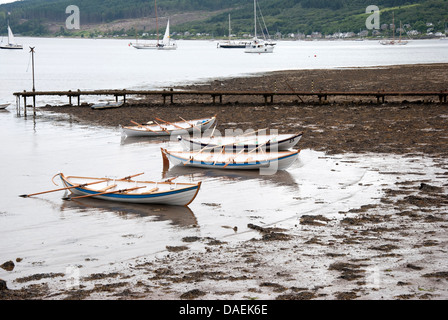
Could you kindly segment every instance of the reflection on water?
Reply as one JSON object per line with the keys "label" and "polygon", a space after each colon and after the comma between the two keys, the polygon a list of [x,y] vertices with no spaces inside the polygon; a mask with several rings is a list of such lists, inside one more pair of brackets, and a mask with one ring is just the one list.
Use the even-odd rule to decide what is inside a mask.
{"label": "reflection on water", "polygon": [[[379,176],[381,169],[402,170],[407,164],[385,155],[353,156],[353,162],[344,162],[350,155],[330,156],[311,150],[302,150],[296,163],[287,170],[271,175],[259,175],[258,171],[228,171],[187,167],[172,167],[164,173],[160,148],[177,147],[177,142],[167,138],[124,138],[119,128],[103,128],[81,124],[71,115],[58,115],[38,110],[36,117],[16,117],[14,92],[30,88],[30,75],[25,73],[29,55],[26,51],[16,54],[1,52],[0,97],[12,105],[0,112],[0,129],[2,157],[0,171],[4,183],[0,184],[0,263],[21,258],[12,274],[0,269],[0,278],[5,279],[11,289],[18,285],[10,280],[32,274],[49,272],[64,273],[67,266],[80,265],[84,273],[105,271],[110,264],[123,263],[139,257],[153,258],[165,253],[167,246],[186,245],[181,241],[186,236],[208,237],[230,241],[253,238],[247,223],[295,227],[302,214],[334,215],[378,200],[384,187],[393,176]],[[432,42],[415,42],[403,48],[389,48],[367,41],[360,43],[299,42],[281,43],[273,56],[249,56],[237,51],[221,51],[208,42],[185,42],[173,55],[173,68],[166,69],[165,54],[129,49],[126,41],[28,38],[37,48],[37,90],[112,89],[116,88],[147,89],[203,79],[239,75],[255,72],[288,69],[355,67],[412,63],[446,62],[448,58],[447,44]],[[124,204],[88,199],[66,202],[61,192],[47,194],[31,198],[21,198],[17,196],[55,188],[50,177],[59,172],[74,175],[108,177],[121,177],[145,171],[142,180],[163,180],[174,177],[180,182],[203,182],[199,193],[189,208]],[[57,96],[54,100],[38,99],[38,105],[61,101]]]}
{"label": "reflection on water", "polygon": [[[0,211],[0,262],[21,258],[22,260],[13,273],[0,273],[0,278],[7,280],[36,273],[63,272],[68,265],[81,265],[84,272],[102,272],[111,264],[141,257],[153,258],[166,253],[166,246],[186,245],[182,239],[189,236],[205,238],[223,239],[227,242],[251,239],[254,235],[248,224],[294,226],[302,214],[334,215],[341,210],[368,203],[378,195],[379,184],[385,182],[378,178],[378,170],[368,170],[371,158],[347,163],[337,156],[328,157],[324,154],[310,150],[302,150],[297,161],[287,171],[279,171],[273,175],[260,175],[258,171],[232,171],[176,166],[164,172],[160,148],[177,148],[179,143],[164,139],[127,139],[123,142],[120,130],[94,127],[65,121],[48,113],[38,115],[37,121],[15,117],[14,112],[0,112],[0,135],[6,138],[1,141],[2,150],[7,150],[7,156],[3,157],[0,166],[2,178],[9,183],[0,185],[0,200],[2,204]],[[54,189],[51,179],[57,172],[81,176],[121,177],[143,172],[141,180],[159,181],[175,177],[177,182],[203,182],[195,200],[187,208],[136,204],[123,204],[94,199],[63,201],[63,191],[23,199],[19,195]]]}
{"label": "reflection on water", "polygon": [[96,211],[106,213],[111,212],[124,219],[152,218],[153,221],[166,221],[175,226],[184,227],[197,227],[198,222],[193,212],[189,207],[179,206],[153,205],[137,204],[113,202],[95,199],[74,199],[76,200],[63,201],[60,209],[62,213],[65,210],[78,210],[82,212],[87,212],[92,209]]}
{"label": "reflection on water", "polygon": [[[153,137],[147,136],[149,137],[141,136],[127,136],[123,133],[122,132],[120,144],[124,145],[135,144],[140,144],[144,145],[145,144],[154,144],[167,143],[171,141],[169,136],[165,137],[166,136]],[[172,141],[176,142],[178,140],[176,139]]]}
{"label": "reflection on water", "polygon": [[[179,176],[188,176],[193,179],[218,180],[216,181],[235,183],[239,181],[247,181],[252,180],[260,182],[260,184],[283,186],[287,186],[294,190],[298,190],[299,184],[291,173],[287,170],[280,170],[271,175],[261,175],[259,170],[230,170],[208,169],[203,169],[194,167],[182,166],[171,166],[165,173],[164,177],[169,178]],[[297,161],[296,166],[299,166],[299,161]]]}

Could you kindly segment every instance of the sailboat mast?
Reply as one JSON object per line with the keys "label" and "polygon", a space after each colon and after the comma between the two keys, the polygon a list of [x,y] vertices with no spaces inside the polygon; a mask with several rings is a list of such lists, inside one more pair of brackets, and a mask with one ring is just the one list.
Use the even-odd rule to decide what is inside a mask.
{"label": "sailboat mast", "polygon": [[392,25],[393,31],[393,40],[395,43],[395,30],[394,15],[394,11],[393,14],[393,21]]}
{"label": "sailboat mast", "polygon": [[230,34],[231,36],[231,27],[230,14],[228,15],[229,19],[229,44],[230,42],[231,38]]}
{"label": "sailboat mast", "polygon": [[157,6],[156,0],[155,1],[155,9],[156,23],[156,27],[157,43],[157,47],[159,44],[159,32],[158,21]]}
{"label": "sailboat mast", "polygon": [[255,31],[254,29],[255,34],[254,35],[256,39],[257,37],[257,24],[256,17],[257,19],[256,14],[256,0],[254,0],[254,19]]}

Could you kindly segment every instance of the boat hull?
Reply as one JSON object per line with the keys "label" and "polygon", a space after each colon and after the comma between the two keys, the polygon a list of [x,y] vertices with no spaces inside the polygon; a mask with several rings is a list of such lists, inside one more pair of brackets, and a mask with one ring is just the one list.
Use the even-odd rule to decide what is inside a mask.
{"label": "boat hull", "polygon": [[178,126],[182,127],[184,129],[175,128],[172,126],[164,126],[167,130],[163,130],[158,126],[153,125],[143,126],[123,126],[122,129],[125,134],[129,137],[144,136],[152,137],[157,136],[169,136],[173,134],[176,135],[190,134],[197,130],[203,132],[211,127],[215,123],[216,119],[215,117],[211,118],[194,120],[190,120],[189,123],[194,126],[189,126],[184,122],[180,122],[174,123]]}
{"label": "boat hull", "polygon": [[300,133],[291,135],[279,135],[275,141],[266,143],[271,138],[268,136],[258,136],[254,137],[260,142],[257,143],[248,139],[244,142],[245,137],[239,137],[241,144],[231,139],[221,139],[223,140],[215,139],[204,139],[204,141],[187,137],[177,137],[184,150],[200,150],[204,148],[211,149],[220,149],[224,146],[227,152],[232,150],[237,151],[244,149],[248,151],[259,147],[263,144],[262,148],[266,150],[283,151],[289,150],[297,144],[301,139],[304,133]]}
{"label": "boat hull", "polygon": [[19,50],[23,49],[23,46],[21,45],[0,45],[0,49],[6,49],[15,50]]}
{"label": "boat hull", "polygon": [[[142,186],[146,184],[150,188],[158,184],[157,183],[140,181],[124,180],[125,179],[118,180],[99,178],[66,177],[62,174],[59,175],[65,187],[69,188],[83,183],[87,183],[93,181],[106,180],[96,185],[94,189],[93,186],[78,187],[69,189],[73,196],[87,196],[92,198],[116,202],[132,203],[139,204],[158,204],[182,206],[186,206],[194,200],[201,186],[201,182],[194,184],[182,184],[170,183],[163,191],[126,193],[122,192],[104,194],[100,188],[104,188],[107,184],[118,183],[121,190],[124,188],[131,188],[137,185]],[[166,184],[166,182],[160,182],[159,185]]]}
{"label": "boat hull", "polygon": [[158,50],[175,50],[177,49],[177,45],[156,45],[158,44],[150,45],[151,44],[143,45],[134,44],[132,45],[135,49],[139,49]]}
{"label": "boat hull", "polygon": [[244,52],[247,53],[273,53],[274,49],[274,47],[269,45],[260,45],[262,46],[256,45],[251,45],[246,47]]}
{"label": "boat hull", "polygon": [[[164,157],[164,161],[168,161],[175,166],[186,166],[211,169],[240,170],[257,170],[270,168],[276,170],[285,170],[288,168],[297,160],[300,150],[280,153],[273,153],[279,155],[273,155],[269,154],[270,158],[266,157],[253,160],[250,160],[249,156],[246,157],[247,160],[236,160],[239,157],[235,157],[234,161],[229,160],[224,157],[225,160],[220,160],[221,155],[217,152],[215,157],[212,153],[212,157],[207,159],[205,158],[201,159],[197,158],[197,152],[172,152],[162,149],[162,156]],[[244,153],[239,159],[244,159]]]}

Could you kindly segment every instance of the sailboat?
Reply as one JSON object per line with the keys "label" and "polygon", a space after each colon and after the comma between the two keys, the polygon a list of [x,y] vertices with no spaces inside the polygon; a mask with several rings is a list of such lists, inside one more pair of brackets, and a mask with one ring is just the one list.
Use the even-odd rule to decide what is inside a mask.
{"label": "sailboat", "polygon": [[408,41],[404,40],[402,40],[402,29],[403,31],[401,20],[400,23],[400,36],[399,40],[397,44],[400,45],[405,45],[409,42]]}
{"label": "sailboat", "polygon": [[0,45],[0,49],[23,49],[23,46],[20,44],[16,44],[15,41],[14,35],[9,25],[9,21],[8,24],[8,42],[7,44],[3,44],[3,41]]}
{"label": "sailboat", "polygon": [[254,37],[252,41],[248,44],[247,45],[245,49],[245,53],[272,53],[274,49],[274,43],[265,41],[266,40],[258,39],[257,36],[257,23],[256,0],[254,0]]}
{"label": "sailboat", "polygon": [[229,15],[229,37],[228,41],[218,43],[217,46],[219,48],[241,49],[244,49],[249,42],[245,41],[232,41],[231,38],[231,30],[230,13]]}
{"label": "sailboat", "polygon": [[173,41],[171,40],[170,35],[170,23],[169,18],[167,24],[167,25],[164,36],[161,42],[159,40],[159,29],[158,22],[157,9],[157,5],[156,0],[155,1],[156,22],[157,34],[157,41],[154,43],[138,43],[137,39],[135,44],[130,43],[134,48],[139,49],[145,49],[168,50],[176,50],[177,48],[177,44]]}
{"label": "sailboat", "polygon": [[400,20],[400,35],[399,40],[397,43],[395,40],[395,28],[394,15],[393,13],[392,31],[393,35],[393,39],[391,40],[384,40],[380,42],[383,45],[405,45],[409,42],[408,41],[402,40],[402,25]]}

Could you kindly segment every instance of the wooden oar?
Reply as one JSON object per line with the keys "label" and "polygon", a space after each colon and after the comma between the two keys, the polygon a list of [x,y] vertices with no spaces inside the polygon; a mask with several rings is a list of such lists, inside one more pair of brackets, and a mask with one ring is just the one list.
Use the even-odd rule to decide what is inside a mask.
{"label": "wooden oar", "polygon": [[148,128],[148,127],[138,123],[134,121],[130,120],[130,122],[138,126],[144,128],[146,131],[157,132]]}
{"label": "wooden oar", "polygon": [[98,193],[86,195],[73,197],[66,197],[62,199],[64,200],[68,200],[84,198],[98,196],[102,195],[118,193],[122,193],[139,189],[144,188],[146,188],[146,186],[140,186],[142,187],[137,187],[122,189],[114,191],[111,191]]}
{"label": "wooden oar", "polygon": [[[19,195],[20,197],[24,197],[24,198],[42,194],[71,189],[76,188],[83,187],[108,181],[109,179],[105,178],[94,182],[87,183],[74,185],[73,186],[60,188],[55,189],[36,193]],[[128,176],[118,180],[129,180],[134,177],[144,174],[143,172],[137,174]]]}
{"label": "wooden oar", "polygon": [[216,158],[213,164],[214,166],[218,160],[218,157],[225,151],[225,147],[223,145],[222,149]]}
{"label": "wooden oar", "polygon": [[155,119],[168,124],[180,129],[184,130],[185,128],[179,126],[174,123],[169,122],[162,119],[156,117]]}
{"label": "wooden oar", "polygon": [[128,176],[121,179],[122,180],[129,180],[134,177],[139,176],[144,174],[144,172],[143,172],[141,173],[140,173],[133,175]]}
{"label": "wooden oar", "polygon": [[160,128],[167,133],[170,133],[166,128],[162,127],[162,125],[158,123],[158,122],[154,120],[157,125],[159,125]]}
{"label": "wooden oar", "polygon": [[[243,148],[242,150],[226,163],[226,165],[222,168],[226,168],[240,153],[246,149]],[[266,141],[266,142],[262,144],[247,153],[249,154],[258,149],[264,145],[270,142],[270,140]]]}
{"label": "wooden oar", "polygon": [[225,164],[223,168],[226,168],[238,155],[244,151],[246,150],[244,148],[240,151],[232,158]]}
{"label": "wooden oar", "polygon": [[193,127],[193,124],[189,123],[188,121],[183,118],[179,116],[179,118],[180,118],[185,122],[191,127]]}
{"label": "wooden oar", "polygon": [[73,188],[84,187],[90,185],[106,182],[108,180],[99,180],[101,181],[90,182],[92,183],[79,184],[68,187],[66,187],[50,190],[37,193],[19,195],[20,197],[24,197],[24,198],[42,194],[59,191],[73,189]]}
{"label": "wooden oar", "polygon": [[256,148],[255,148],[252,150],[248,152],[248,154],[253,152],[254,151],[258,149],[264,145],[268,144],[270,141],[269,139],[268,141],[267,141],[264,143],[260,145]]}
{"label": "wooden oar", "polygon": [[[183,163],[183,165],[185,165],[189,163],[194,160],[194,157],[198,155],[200,153],[206,149],[211,148],[209,147],[205,146],[207,147],[205,147],[200,150],[195,154],[192,156],[191,156],[189,160]],[[214,148],[216,148],[215,146]]]}
{"label": "wooden oar", "polygon": [[[205,150],[211,149],[215,149],[221,147],[230,146],[228,145],[232,145],[235,143],[226,143],[228,144],[223,144],[209,147],[208,145],[207,145],[192,156],[191,157],[188,161],[187,161],[182,164],[186,165],[191,162],[191,161],[195,159],[193,158]],[[269,143],[270,140],[269,140],[262,145]],[[256,131],[254,132],[256,132],[265,129],[260,129]],[[248,141],[246,140],[241,140],[244,141]],[[244,148],[241,150],[245,150]],[[244,136],[243,134],[242,136]]]}

